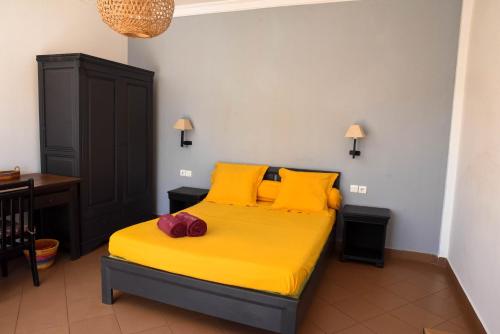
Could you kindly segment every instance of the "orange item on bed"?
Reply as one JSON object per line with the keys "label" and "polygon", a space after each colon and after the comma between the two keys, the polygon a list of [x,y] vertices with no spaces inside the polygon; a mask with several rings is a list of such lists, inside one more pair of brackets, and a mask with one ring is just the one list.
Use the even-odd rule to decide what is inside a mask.
{"label": "orange item on bed", "polygon": [[263,180],[260,184],[258,188],[257,195],[257,200],[260,201],[270,202],[274,202],[278,196],[280,189],[280,181]]}
{"label": "orange item on bed", "polygon": [[252,206],[256,205],[257,195],[257,189],[268,167],[263,165],[251,165],[227,163],[218,162],[212,175],[212,184],[208,194],[205,200],[210,202],[222,204],[231,204],[247,206]]}
{"label": "orange item on bed", "polygon": [[342,206],[342,196],[340,190],[336,188],[330,188],[328,192],[328,196],[327,201],[328,207],[335,210],[339,210]]}
{"label": "orange item on bed", "polygon": [[[268,180],[263,180],[258,188],[257,196],[257,200],[263,202],[274,202],[279,195],[281,182]],[[339,189],[335,188],[329,188],[327,196],[327,201],[328,207],[332,209],[339,210],[342,206],[342,196]]]}
{"label": "orange item on bed", "polygon": [[302,172],[289,170],[282,167],[279,171],[281,179],[280,191],[278,196],[273,205],[273,208],[278,209],[295,210],[303,212],[319,212],[327,210],[327,195],[333,184],[338,174],[330,173]]}

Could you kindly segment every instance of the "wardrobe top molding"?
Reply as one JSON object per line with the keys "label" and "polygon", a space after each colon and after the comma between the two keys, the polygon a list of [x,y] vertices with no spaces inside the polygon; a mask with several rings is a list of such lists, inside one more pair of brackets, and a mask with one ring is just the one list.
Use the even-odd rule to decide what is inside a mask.
{"label": "wardrobe top molding", "polygon": [[44,66],[49,65],[51,62],[58,66],[62,62],[78,62],[83,61],[87,63],[91,63],[99,65],[103,65],[121,70],[130,71],[147,76],[154,77],[154,72],[149,70],[113,61],[97,57],[82,53],[69,53],[65,54],[59,54],[37,55],[36,60]]}
{"label": "wardrobe top molding", "polygon": [[177,4],[174,13],[174,17],[178,17],[199,15],[248,10],[252,10],[259,9],[277,7],[320,4],[340,2],[357,1],[363,1],[361,0],[217,0],[213,1],[207,0],[201,0],[201,2],[185,4]]}

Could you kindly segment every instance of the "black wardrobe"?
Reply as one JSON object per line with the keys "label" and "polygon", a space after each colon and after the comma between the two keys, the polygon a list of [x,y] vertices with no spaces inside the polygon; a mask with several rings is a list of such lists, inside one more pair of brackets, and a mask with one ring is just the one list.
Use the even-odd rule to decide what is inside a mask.
{"label": "black wardrobe", "polygon": [[82,252],[86,253],[104,242],[116,230],[151,218],[153,213],[152,174],[153,145],[152,128],[152,96],[154,72],[82,54],[37,55],[39,75],[39,100],[40,122],[41,172],[54,174],[80,177],[81,239]]}

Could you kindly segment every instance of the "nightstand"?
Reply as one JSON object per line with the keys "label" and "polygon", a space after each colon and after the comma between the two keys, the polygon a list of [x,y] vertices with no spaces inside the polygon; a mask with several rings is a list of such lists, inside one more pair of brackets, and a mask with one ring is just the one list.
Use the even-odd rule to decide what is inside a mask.
{"label": "nightstand", "polygon": [[343,243],[341,255],[341,260],[351,260],[362,261],[372,263],[379,267],[384,267],[384,254],[387,225],[391,214],[390,209],[351,205],[345,205],[342,211],[344,224],[343,233]]}
{"label": "nightstand", "polygon": [[204,199],[207,195],[209,190],[207,189],[196,188],[188,187],[181,187],[176,189],[168,191],[168,195],[170,203],[170,213],[174,213],[181,210],[185,209],[198,203]]}

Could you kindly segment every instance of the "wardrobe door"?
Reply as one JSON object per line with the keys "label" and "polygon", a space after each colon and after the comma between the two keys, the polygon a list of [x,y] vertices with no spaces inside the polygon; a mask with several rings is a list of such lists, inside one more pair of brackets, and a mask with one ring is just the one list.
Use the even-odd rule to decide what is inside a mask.
{"label": "wardrobe door", "polygon": [[69,176],[79,176],[79,145],[78,94],[78,68],[71,62],[52,63],[39,61],[39,99],[40,121],[41,172]]}
{"label": "wardrobe door", "polygon": [[81,166],[83,179],[81,190],[82,216],[83,216],[82,235],[83,247],[91,248],[105,239],[114,230],[120,218],[120,179],[118,171],[117,139],[119,135],[117,124],[118,120],[118,109],[116,96],[118,88],[118,81],[116,77],[103,71],[82,70],[81,83],[80,106],[82,129],[82,162]]}
{"label": "wardrobe door", "polygon": [[152,109],[152,81],[135,80],[127,77],[121,86],[119,100],[124,103],[123,108],[119,108],[123,111],[121,126],[124,130],[123,144],[120,148],[120,159],[123,172],[123,182],[122,186],[123,192],[123,225],[130,225],[151,218],[152,210]]}

